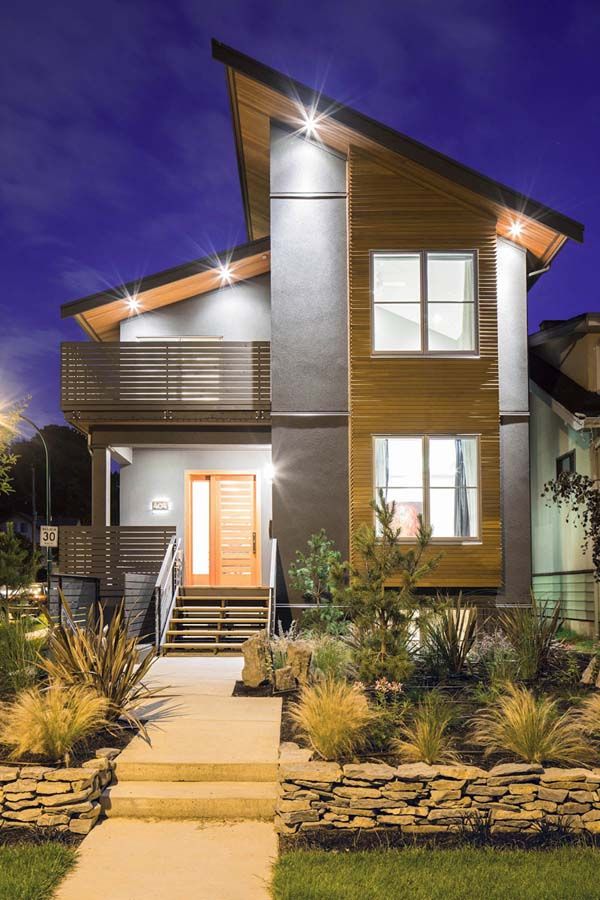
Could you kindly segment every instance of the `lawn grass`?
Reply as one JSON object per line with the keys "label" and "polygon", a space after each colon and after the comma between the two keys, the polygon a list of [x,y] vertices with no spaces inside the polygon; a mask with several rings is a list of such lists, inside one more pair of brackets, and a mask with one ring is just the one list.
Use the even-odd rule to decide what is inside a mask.
{"label": "lawn grass", "polygon": [[0,847],[0,900],[48,900],[59,883],[74,863],[76,855],[75,849],[60,843],[45,842],[37,844],[18,844]]}
{"label": "lawn grass", "polygon": [[574,846],[548,850],[477,848],[441,849],[427,848],[353,852],[294,851],[282,855],[274,868],[273,897],[277,900],[391,900],[398,898],[414,900],[529,900],[588,900],[600,898],[600,851],[587,847]]}

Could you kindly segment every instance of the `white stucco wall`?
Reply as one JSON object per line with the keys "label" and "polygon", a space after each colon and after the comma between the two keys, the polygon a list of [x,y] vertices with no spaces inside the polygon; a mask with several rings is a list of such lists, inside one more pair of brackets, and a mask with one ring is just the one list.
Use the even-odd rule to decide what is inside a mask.
{"label": "white stucco wall", "polygon": [[[184,494],[184,473],[191,470],[232,471],[251,472],[257,474],[257,486],[260,503],[261,565],[261,583],[267,585],[270,559],[269,522],[272,516],[272,486],[270,478],[271,450],[270,446],[259,448],[225,447],[199,449],[137,448],[133,449],[133,463],[121,469],[120,498],[120,520],[122,525],[141,525],[176,524],[179,537],[183,538],[185,509]],[[151,509],[152,499],[168,499],[171,508],[167,513],[153,513]]]}
{"label": "white stucco wall", "polygon": [[271,333],[270,316],[270,276],[266,274],[246,281],[227,285],[217,290],[181,301],[159,309],[133,316],[120,323],[120,337],[121,341],[134,341],[144,337],[219,337],[226,341],[269,341]]}

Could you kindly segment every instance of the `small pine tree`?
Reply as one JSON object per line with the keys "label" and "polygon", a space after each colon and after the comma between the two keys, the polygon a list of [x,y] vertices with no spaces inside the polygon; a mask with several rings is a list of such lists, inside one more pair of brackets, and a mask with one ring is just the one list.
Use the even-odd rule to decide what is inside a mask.
{"label": "small pine tree", "polygon": [[13,595],[28,588],[35,579],[38,561],[36,552],[31,554],[15,534],[13,523],[9,522],[6,532],[0,532],[0,588],[3,592],[3,599],[6,604]]}
{"label": "small pine tree", "polygon": [[[334,599],[347,607],[350,617],[354,624],[356,654],[360,678],[370,683],[381,677],[403,681],[412,671],[409,650],[411,622],[419,605],[415,592],[418,583],[440,563],[441,553],[426,558],[425,554],[431,539],[432,529],[425,526],[420,515],[415,545],[401,544],[401,529],[394,526],[396,506],[394,502],[388,504],[381,490],[377,499],[370,503],[376,518],[376,527],[362,523],[353,535],[353,548],[359,561],[357,565],[346,562],[334,568]],[[400,580],[400,588],[391,588],[387,586],[392,577]]]}
{"label": "small pine tree", "polygon": [[328,538],[325,529],[310,536],[307,543],[308,553],[296,552],[296,561],[289,566],[290,585],[300,592],[305,600],[318,605],[331,599],[331,573],[334,566],[339,564],[341,560],[341,555],[334,547],[334,542]]}

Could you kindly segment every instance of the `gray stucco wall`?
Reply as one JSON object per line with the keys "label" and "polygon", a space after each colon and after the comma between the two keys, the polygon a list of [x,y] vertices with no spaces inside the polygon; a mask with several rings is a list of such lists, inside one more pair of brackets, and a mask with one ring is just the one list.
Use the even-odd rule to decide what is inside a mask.
{"label": "gray stucco wall", "polygon": [[504,590],[499,602],[523,604],[529,603],[531,584],[531,526],[530,491],[527,314],[527,275],[525,250],[508,241],[499,238],[497,248],[498,345],[499,361],[501,499]]}
{"label": "gray stucco wall", "polygon": [[[190,470],[239,471],[256,473],[260,500],[261,544],[261,584],[268,584],[270,552],[269,525],[272,514],[270,469],[271,449],[267,446],[261,448],[232,446],[208,447],[201,449],[171,448],[134,448],[133,453],[133,463],[121,469],[120,500],[122,525],[142,525],[175,524],[179,538],[184,536],[184,473]],[[168,512],[158,514],[151,511],[151,499],[167,499],[172,506]]]}
{"label": "gray stucco wall", "polygon": [[156,310],[141,314],[121,322],[120,335],[122,341],[133,341],[143,337],[163,337],[194,336],[220,337],[227,341],[269,341],[271,332],[270,309],[270,276],[265,274],[244,282],[236,283]]}
{"label": "gray stucco wall", "polygon": [[271,309],[272,333],[272,440],[274,473],[273,494],[273,532],[278,541],[281,570],[286,581],[288,566],[298,549],[303,549],[310,534],[324,527],[345,556],[348,548],[348,314],[347,283],[347,192],[345,159],[275,124],[271,129]]}

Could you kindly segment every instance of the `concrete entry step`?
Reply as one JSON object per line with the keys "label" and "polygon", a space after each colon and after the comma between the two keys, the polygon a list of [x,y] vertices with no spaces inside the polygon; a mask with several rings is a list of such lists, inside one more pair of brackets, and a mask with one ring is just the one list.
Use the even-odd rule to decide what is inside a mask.
{"label": "concrete entry step", "polygon": [[268,819],[273,818],[277,788],[274,782],[186,782],[140,781],[136,782],[121,782],[106,789],[101,798],[102,807],[106,817],[122,817],[176,819],[221,819],[225,818]]}

